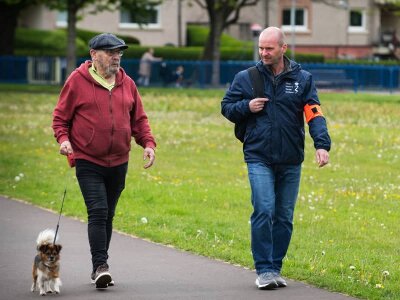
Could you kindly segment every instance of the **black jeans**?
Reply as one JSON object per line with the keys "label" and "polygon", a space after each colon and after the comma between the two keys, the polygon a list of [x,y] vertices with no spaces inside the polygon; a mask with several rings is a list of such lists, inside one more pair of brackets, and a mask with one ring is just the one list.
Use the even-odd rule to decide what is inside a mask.
{"label": "black jeans", "polygon": [[76,174],[87,209],[88,217],[88,236],[92,258],[93,272],[99,266],[107,262],[108,256],[108,251],[112,234],[112,224],[118,199],[125,186],[125,180],[127,171],[128,163],[123,164],[115,167],[104,167],[85,160],[76,160]]}

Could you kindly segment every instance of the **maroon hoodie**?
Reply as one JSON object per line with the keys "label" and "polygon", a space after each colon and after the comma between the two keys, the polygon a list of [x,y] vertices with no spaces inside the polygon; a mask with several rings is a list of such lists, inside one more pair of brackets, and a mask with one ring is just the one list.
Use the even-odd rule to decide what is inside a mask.
{"label": "maroon hoodie", "polygon": [[140,95],[134,82],[121,67],[116,76],[115,87],[110,91],[105,88],[95,81],[89,72],[92,62],[86,61],[69,76],[61,92],[59,100],[53,113],[53,125],[54,135],[59,143],[69,140],[73,148],[75,159],[84,159],[105,167],[112,167],[128,162],[132,135],[135,139],[136,143],[144,148],[148,147],[155,148],[156,144],[151,132],[147,116],[144,111]]}

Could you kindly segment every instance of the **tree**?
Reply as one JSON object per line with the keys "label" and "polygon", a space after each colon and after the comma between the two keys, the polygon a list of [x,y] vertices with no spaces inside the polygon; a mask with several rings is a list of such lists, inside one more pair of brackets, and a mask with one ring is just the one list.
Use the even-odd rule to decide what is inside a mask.
{"label": "tree", "polygon": [[143,18],[142,24],[146,22],[146,16],[153,7],[160,4],[161,0],[153,1],[150,2],[147,0],[77,0],[43,0],[47,6],[53,9],[63,10],[67,12],[67,30],[68,34],[67,39],[67,51],[66,55],[67,59],[67,75],[71,73],[76,67],[76,24],[79,18],[78,13],[82,9],[90,6],[94,9],[90,12],[94,14],[106,10],[115,10],[122,7],[133,11],[137,14],[140,14]]}
{"label": "tree", "polygon": [[[51,9],[67,12],[67,47],[66,51],[67,63],[67,75],[71,73],[76,67],[76,24],[80,17],[78,12],[88,7],[94,8],[90,13],[96,13],[101,11],[118,9],[121,7],[129,8],[146,19],[145,17],[153,7],[160,4],[161,0],[152,1],[144,0],[2,0],[0,3],[0,24],[2,29],[0,32],[0,55],[12,55],[14,51],[14,45],[15,33],[19,16],[22,11],[32,5],[44,4]],[[146,22],[142,20],[142,25]]]}
{"label": "tree", "polygon": [[84,8],[88,7],[89,5],[93,5],[94,9],[93,13],[104,10],[105,9],[109,9],[109,5],[113,3],[114,1],[103,0],[99,1],[91,0],[43,0],[42,2],[51,9],[55,9],[61,11],[67,11],[67,40],[66,59],[67,63],[66,72],[68,76],[76,67],[76,24],[79,18],[78,12]]}
{"label": "tree", "polygon": [[204,50],[202,59],[212,61],[212,73],[211,84],[216,87],[219,83],[220,71],[220,42],[223,31],[229,26],[236,23],[239,19],[241,8],[248,6],[255,6],[260,0],[194,0],[201,8],[206,9],[209,17],[209,25],[210,29]]}
{"label": "tree", "polygon": [[0,2],[0,55],[12,55],[14,51],[14,41],[15,33],[17,25],[18,18],[21,12],[28,7],[35,4],[39,3],[39,0],[4,0]]}
{"label": "tree", "polygon": [[67,70],[68,74],[76,67],[76,55],[75,44],[76,32],[77,12],[81,9],[91,4],[96,3],[96,9],[100,10],[106,8],[109,3],[116,2],[104,0],[100,1],[90,0],[89,1],[85,0],[4,0],[0,2],[0,24],[2,29],[0,32],[0,55],[12,55],[14,51],[15,30],[16,30],[18,19],[21,12],[30,6],[41,4],[45,5],[52,9],[64,10],[68,12],[68,41],[66,54],[67,56]]}

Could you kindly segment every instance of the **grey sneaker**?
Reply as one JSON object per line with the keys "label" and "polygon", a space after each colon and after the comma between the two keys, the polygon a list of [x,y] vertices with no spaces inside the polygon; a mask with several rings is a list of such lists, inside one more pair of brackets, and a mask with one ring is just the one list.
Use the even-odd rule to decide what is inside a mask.
{"label": "grey sneaker", "polygon": [[273,289],[278,287],[278,285],[272,272],[270,272],[260,273],[255,282],[255,283],[259,289],[264,289],[268,290]]}
{"label": "grey sneaker", "polygon": [[274,278],[279,288],[280,287],[286,287],[287,285],[287,283],[285,279],[281,277],[280,273],[274,273]]}
{"label": "grey sneaker", "polygon": [[111,277],[111,275],[109,271],[109,268],[107,264],[103,264],[98,267],[97,268],[95,272],[91,274],[91,282],[95,284],[97,289],[102,289],[106,288],[110,285],[113,285],[114,283]]}

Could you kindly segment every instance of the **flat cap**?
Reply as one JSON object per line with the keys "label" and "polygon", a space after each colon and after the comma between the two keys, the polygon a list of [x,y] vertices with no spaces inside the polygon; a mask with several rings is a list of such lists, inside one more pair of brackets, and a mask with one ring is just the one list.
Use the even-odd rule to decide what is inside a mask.
{"label": "flat cap", "polygon": [[92,38],[89,42],[89,48],[91,49],[98,50],[105,49],[103,50],[120,49],[127,49],[128,47],[123,40],[110,33],[102,33]]}

